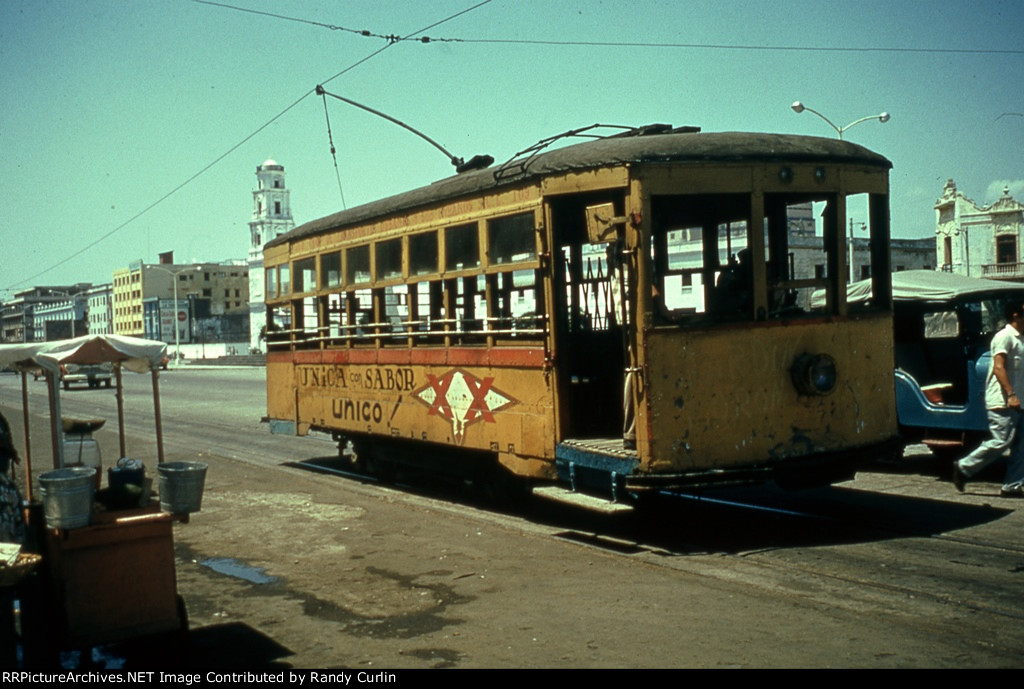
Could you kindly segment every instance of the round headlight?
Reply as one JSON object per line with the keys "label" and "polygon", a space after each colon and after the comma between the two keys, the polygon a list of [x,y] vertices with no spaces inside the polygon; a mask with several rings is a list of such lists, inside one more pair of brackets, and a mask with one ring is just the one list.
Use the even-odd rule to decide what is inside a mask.
{"label": "round headlight", "polygon": [[837,375],[836,364],[833,358],[827,354],[811,354],[805,353],[796,359],[791,369],[791,373],[794,385],[801,394],[822,396],[830,394],[835,388],[837,381]]}

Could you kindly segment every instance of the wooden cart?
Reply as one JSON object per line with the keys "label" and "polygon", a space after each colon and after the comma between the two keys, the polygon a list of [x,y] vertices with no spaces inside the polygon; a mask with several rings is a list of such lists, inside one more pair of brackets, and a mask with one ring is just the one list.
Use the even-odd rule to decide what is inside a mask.
{"label": "wooden cart", "polygon": [[162,514],[156,502],[149,507],[98,513],[89,526],[73,529],[46,529],[46,549],[51,597],[51,621],[57,624],[66,646],[83,647],[125,640],[151,634],[187,630],[187,617],[183,602],[177,594],[172,526],[174,521],[187,521],[187,515]]}
{"label": "wooden cart", "polygon": [[[162,514],[156,502],[145,507],[94,513],[90,525],[73,529],[48,528],[42,523],[43,509],[29,507],[29,526],[39,537],[39,549],[43,559],[45,602],[28,608],[47,611],[39,614],[48,621],[47,643],[60,648],[83,648],[158,633],[188,630],[184,601],[177,595],[172,526],[175,521],[187,521],[188,515]],[[159,393],[158,372],[167,351],[165,343],[102,334],[58,342],[0,346],[0,363],[22,372],[25,437],[25,471],[28,502],[32,503],[31,449],[29,445],[27,372],[41,372],[46,374],[49,392],[54,468],[64,467],[64,460],[58,425],[60,417],[59,367],[66,363],[92,364],[114,362],[121,457],[126,455],[121,369],[152,374],[157,462],[164,459]]]}

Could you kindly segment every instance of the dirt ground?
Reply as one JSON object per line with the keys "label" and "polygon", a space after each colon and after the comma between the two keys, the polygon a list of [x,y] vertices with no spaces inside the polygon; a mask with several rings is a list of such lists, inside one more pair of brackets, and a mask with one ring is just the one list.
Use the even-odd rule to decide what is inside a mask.
{"label": "dirt ground", "polygon": [[[902,610],[840,600],[841,591],[773,590],[749,585],[748,577],[714,554],[696,556],[690,564],[699,571],[705,560],[709,577],[551,538],[548,531],[496,513],[481,513],[465,506],[287,468],[256,467],[218,457],[196,456],[211,465],[202,511],[175,528],[178,586],[187,603],[192,630],[186,654],[173,660],[182,666],[232,668],[382,668],[921,667],[1006,665],[1013,662],[998,646],[983,653],[943,634],[951,622],[942,606],[922,600]],[[153,660],[153,647],[107,650],[140,667]]]}

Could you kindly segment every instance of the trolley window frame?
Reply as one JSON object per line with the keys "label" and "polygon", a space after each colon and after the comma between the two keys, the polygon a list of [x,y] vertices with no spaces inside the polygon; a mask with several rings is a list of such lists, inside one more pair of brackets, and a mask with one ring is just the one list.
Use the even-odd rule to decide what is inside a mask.
{"label": "trolley window frame", "polygon": [[[291,328],[277,330],[267,346],[300,348],[369,346],[388,347],[475,345],[482,346],[539,344],[547,337],[547,314],[542,256],[541,204],[539,200],[427,226],[419,225],[365,241],[366,228],[341,229],[331,236],[335,240],[312,251],[293,245],[265,270],[269,280],[276,280],[277,292],[266,291],[266,301],[280,313],[287,312]],[[510,222],[519,233],[513,240],[514,253],[495,250],[505,238],[495,234],[508,228]],[[284,291],[280,281],[288,274],[302,274],[301,290]],[[532,303],[534,308],[523,314],[517,305]],[[427,261],[416,260],[422,248],[427,248]],[[310,279],[309,266],[317,267]],[[469,251],[458,242],[469,242]]]}

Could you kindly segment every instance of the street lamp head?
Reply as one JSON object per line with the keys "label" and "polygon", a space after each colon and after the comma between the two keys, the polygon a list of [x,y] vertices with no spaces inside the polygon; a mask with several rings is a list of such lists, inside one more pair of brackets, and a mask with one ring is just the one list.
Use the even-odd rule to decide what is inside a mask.
{"label": "street lamp head", "polygon": [[795,101],[791,107],[795,113],[801,113],[805,110],[805,106],[799,101]]}
{"label": "street lamp head", "polygon": [[882,112],[878,117],[878,118],[881,123],[885,123],[889,121],[890,119],[890,114],[887,112]]}

